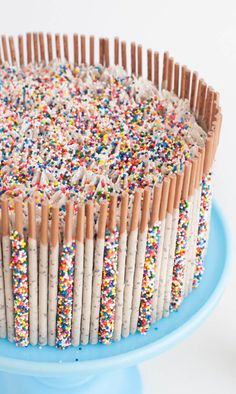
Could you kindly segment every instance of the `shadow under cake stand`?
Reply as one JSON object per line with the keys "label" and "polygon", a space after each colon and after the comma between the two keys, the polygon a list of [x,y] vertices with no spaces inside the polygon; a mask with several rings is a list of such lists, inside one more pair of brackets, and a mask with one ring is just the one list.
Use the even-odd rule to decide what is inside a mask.
{"label": "shadow under cake stand", "polygon": [[177,313],[171,313],[169,317],[161,320],[153,325],[147,335],[135,334],[109,346],[101,345],[90,345],[67,349],[63,351],[46,346],[40,347],[17,348],[14,344],[4,340],[0,340],[0,392],[4,394],[56,394],[60,393],[67,394],[99,394],[107,391],[117,394],[125,393],[138,394],[142,393],[142,385],[138,369],[136,365],[171,348],[197,328],[207,317],[217,303],[223,293],[229,261],[227,257],[228,252],[227,237],[224,225],[219,209],[213,204],[211,223],[211,227],[208,252],[206,262],[206,270],[200,286],[189,295]]}

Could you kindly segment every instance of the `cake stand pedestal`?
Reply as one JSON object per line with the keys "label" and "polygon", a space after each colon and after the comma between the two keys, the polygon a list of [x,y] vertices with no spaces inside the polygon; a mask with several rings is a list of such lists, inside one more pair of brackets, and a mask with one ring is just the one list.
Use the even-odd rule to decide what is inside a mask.
{"label": "cake stand pedestal", "polygon": [[38,347],[19,348],[5,340],[0,340],[0,392],[4,394],[56,394],[60,393],[67,394],[99,394],[106,391],[115,394],[127,393],[132,394],[142,394],[142,384],[136,364],[157,355],[171,348],[197,328],[208,316],[222,295],[226,280],[226,275],[229,263],[227,256],[227,240],[225,228],[219,211],[214,204],[212,211],[211,228],[208,252],[206,263],[206,270],[200,286],[191,293],[184,302],[178,312],[170,314],[170,316],[154,324],[147,335],[136,334],[109,346],[101,345],[88,345],[84,347],[72,348],[63,351],[48,347]]}

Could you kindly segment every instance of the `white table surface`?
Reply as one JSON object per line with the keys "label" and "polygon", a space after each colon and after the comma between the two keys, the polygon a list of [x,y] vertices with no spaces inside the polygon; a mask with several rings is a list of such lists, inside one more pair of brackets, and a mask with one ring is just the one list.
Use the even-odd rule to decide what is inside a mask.
{"label": "white table surface", "polygon": [[[223,1],[200,0],[196,1],[186,0],[171,1],[145,0],[99,0],[69,0],[65,1],[59,0],[12,0],[1,2],[1,22],[0,33],[13,34],[23,33],[27,31],[59,32],[70,33],[76,32],[111,37],[118,36],[124,39],[134,40],[148,47],[162,51],[168,50],[177,61],[188,66],[192,70],[196,69],[207,82],[220,92],[224,119],[220,145],[215,166],[215,180],[214,195],[221,207],[228,223],[233,244],[236,234],[234,225],[236,221],[236,189],[234,172],[236,168],[234,162],[236,155],[236,129],[235,125],[236,107],[235,93],[236,87],[236,2],[227,0]],[[231,278],[221,302],[206,322],[190,337],[167,353],[141,364],[141,371],[144,383],[144,394],[200,394],[219,394],[223,393],[232,394],[236,392],[236,321],[235,284],[236,268],[234,254],[232,249]]]}

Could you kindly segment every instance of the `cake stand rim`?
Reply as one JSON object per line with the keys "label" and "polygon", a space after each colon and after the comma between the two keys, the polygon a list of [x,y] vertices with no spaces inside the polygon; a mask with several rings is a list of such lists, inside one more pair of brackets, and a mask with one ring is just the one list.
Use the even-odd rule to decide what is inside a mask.
{"label": "cake stand rim", "polygon": [[155,342],[140,347],[122,354],[89,361],[82,361],[78,363],[72,362],[61,363],[55,362],[41,362],[18,359],[5,356],[0,356],[0,371],[33,376],[40,376],[49,377],[65,375],[73,375],[79,372],[92,374],[112,368],[117,367],[128,367],[144,361],[167,350],[189,335],[204,321],[217,304],[223,293],[227,280],[230,263],[230,240],[228,226],[224,218],[218,205],[214,199],[213,207],[213,211],[220,225],[221,235],[223,236],[225,253],[224,256],[224,262],[221,275],[214,289],[207,300],[203,303],[199,310],[184,323],[168,334],[159,339]]}

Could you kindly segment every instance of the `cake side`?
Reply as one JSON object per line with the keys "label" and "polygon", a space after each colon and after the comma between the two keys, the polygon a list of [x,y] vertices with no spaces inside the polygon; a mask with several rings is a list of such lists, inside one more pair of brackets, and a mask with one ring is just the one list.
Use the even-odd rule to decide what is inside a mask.
{"label": "cake side", "polygon": [[[145,333],[152,322],[165,316],[180,306],[185,296],[198,285],[203,272],[209,227],[211,200],[211,179],[212,167],[219,138],[221,116],[217,94],[202,81],[198,82],[196,73],[191,74],[187,67],[182,67],[180,79],[179,67],[167,53],[164,54],[161,86],[166,102],[173,100],[167,90],[184,100],[189,99],[190,109],[205,132],[204,140],[188,151],[186,142],[184,161],[179,161],[175,169],[150,172],[152,181],[146,182],[149,163],[142,159],[144,165],[138,169],[145,182],[139,184],[139,177],[131,176],[128,190],[123,178],[117,190],[106,191],[106,182],[100,173],[99,183],[102,199],[81,198],[81,188],[72,203],[70,194],[64,194],[62,201],[55,192],[50,202],[40,197],[29,198],[21,193],[15,198],[2,192],[1,211],[1,242],[0,297],[1,301],[0,334],[21,346],[41,344],[61,347],[98,342],[107,343],[138,331]],[[137,101],[150,94],[151,106],[156,102],[152,97],[159,85],[159,53],[147,50],[147,77],[153,84],[144,83],[137,78],[135,87],[140,93],[133,93]],[[43,35],[27,34],[27,64],[46,63],[46,52]],[[131,73],[140,77],[142,73],[142,49],[131,43]],[[110,59],[108,39],[99,39],[99,67],[109,67]],[[114,63],[118,66],[120,52],[122,68],[127,69],[126,44],[114,39]],[[47,35],[49,70],[54,68],[51,35]],[[74,34],[74,67],[70,66],[73,72],[78,64],[78,36]],[[81,36],[81,63],[86,63],[86,37]],[[19,36],[19,64],[24,69],[23,38]],[[14,41],[9,38],[11,63],[16,63]],[[94,38],[90,36],[90,65],[94,66]],[[68,37],[64,36],[64,59],[69,62]],[[23,105],[27,107],[27,93],[24,88],[20,95],[23,99]],[[56,57],[61,57],[58,34],[56,40]],[[3,39],[5,62],[9,61],[8,50]],[[110,73],[115,79],[118,68],[111,69]],[[195,142],[200,137],[194,132],[191,136]],[[94,166],[94,174],[102,168]],[[32,42],[34,46],[34,60],[32,56]],[[158,111],[163,111],[166,107],[159,107]],[[108,154],[102,159],[109,160]],[[87,144],[83,141],[83,149]],[[4,163],[4,155],[0,158]]]}

